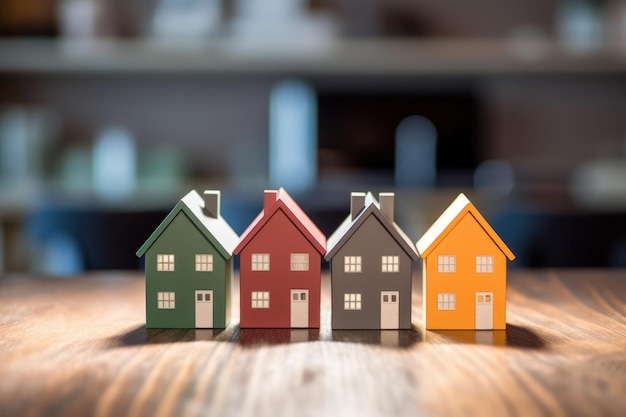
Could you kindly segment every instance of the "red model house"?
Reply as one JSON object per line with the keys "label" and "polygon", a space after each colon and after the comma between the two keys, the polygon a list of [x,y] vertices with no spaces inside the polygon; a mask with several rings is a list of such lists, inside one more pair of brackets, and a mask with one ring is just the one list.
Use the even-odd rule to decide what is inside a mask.
{"label": "red model house", "polygon": [[322,233],[283,188],[264,192],[264,209],[242,235],[234,253],[240,255],[240,328],[318,328],[320,324],[321,260],[326,251],[326,239]]}

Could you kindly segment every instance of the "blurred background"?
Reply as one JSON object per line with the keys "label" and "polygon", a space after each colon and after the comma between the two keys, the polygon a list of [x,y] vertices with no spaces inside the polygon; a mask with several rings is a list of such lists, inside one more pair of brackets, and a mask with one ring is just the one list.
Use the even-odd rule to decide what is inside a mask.
{"label": "blurred background", "polygon": [[131,269],[141,267],[134,253],[188,189],[222,189],[223,215],[240,234],[262,207],[262,190],[283,185],[328,236],[348,213],[350,191],[396,191],[396,221],[415,242],[461,190],[466,193],[518,257],[512,267],[626,267],[626,0],[475,0],[227,0],[0,0],[0,271],[34,271],[62,276],[97,269]]}

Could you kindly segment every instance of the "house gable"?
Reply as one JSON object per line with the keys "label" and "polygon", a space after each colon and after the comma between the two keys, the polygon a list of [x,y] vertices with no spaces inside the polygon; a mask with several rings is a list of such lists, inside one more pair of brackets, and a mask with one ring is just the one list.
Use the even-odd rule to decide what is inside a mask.
{"label": "house gable", "polygon": [[349,276],[355,274],[344,274],[344,256],[361,256],[362,268],[362,274],[372,274],[375,278],[389,276],[390,278],[393,274],[385,274],[381,275],[381,256],[400,256],[402,260],[400,272],[411,271],[412,258],[407,253],[405,249],[392,235],[388,233],[388,230],[378,217],[372,215],[366,217],[359,227],[354,229],[350,236],[333,254],[337,259],[333,266],[333,273]]}
{"label": "house gable", "polygon": [[[487,235],[506,257],[510,260],[514,260],[515,256],[471,202],[461,193],[433,224],[416,244],[420,257],[427,258],[437,245],[439,245],[464,217],[469,212],[473,218],[481,228],[483,233]],[[467,245],[467,237],[464,237],[465,245]]]}
{"label": "house gable", "polygon": [[343,245],[352,239],[361,226],[371,218],[376,218],[385,231],[402,249],[412,260],[417,260],[418,256],[412,243],[406,235],[395,223],[391,223],[381,212],[375,203],[370,192],[368,195],[369,205],[353,220],[350,215],[346,218],[334,233],[328,239],[327,251],[325,259],[330,262],[337,254]]}
{"label": "house gable", "polygon": [[[240,257],[240,261],[244,270],[248,269],[246,264],[243,264],[244,260],[243,256],[247,254],[256,253],[271,253],[275,256],[279,254],[286,257],[293,253],[303,252],[308,253],[313,253],[321,257],[316,246],[303,234],[298,226],[294,224],[292,220],[284,210],[280,209],[274,211],[259,229],[248,243],[242,247],[239,253]],[[275,271],[274,261],[278,259],[270,259],[270,271]],[[245,259],[246,263],[250,260],[249,259]]]}
{"label": "house gable", "polygon": [[281,211],[284,215],[288,217],[297,230],[307,239],[320,255],[326,254],[326,238],[318,228],[287,193],[282,187],[278,192],[276,201],[269,207],[265,207],[243,233],[238,244],[234,249],[234,254],[239,254],[256,236],[268,223],[271,218],[275,215],[277,211]]}
{"label": "house gable", "polygon": [[212,253],[225,260],[229,259],[232,256],[223,256],[223,249],[219,243],[214,239],[209,239],[203,231],[197,226],[186,212],[182,210],[173,215],[169,223],[146,249],[144,255],[158,248],[162,250],[167,247],[178,253],[188,253],[197,252],[200,247],[204,248],[208,247],[212,248]]}
{"label": "house gable", "polygon": [[219,252],[224,259],[229,259],[232,255],[234,247],[238,240],[238,236],[221,216],[215,220],[205,216],[202,212],[203,203],[202,198],[197,192],[193,190],[179,201],[136,253],[138,257],[144,255],[150,246],[154,244],[176,216],[181,212],[185,213],[187,218],[197,229]]}
{"label": "house gable", "polygon": [[505,270],[506,266],[506,256],[499,247],[484,230],[472,213],[468,211],[460,215],[455,223],[447,233],[433,245],[428,256],[432,255],[433,262],[429,264],[429,272],[433,273],[437,273],[437,256],[455,256],[456,262],[456,267],[458,279],[464,279],[458,274],[465,273],[475,273],[476,256],[493,256],[496,264],[494,270],[497,272]]}

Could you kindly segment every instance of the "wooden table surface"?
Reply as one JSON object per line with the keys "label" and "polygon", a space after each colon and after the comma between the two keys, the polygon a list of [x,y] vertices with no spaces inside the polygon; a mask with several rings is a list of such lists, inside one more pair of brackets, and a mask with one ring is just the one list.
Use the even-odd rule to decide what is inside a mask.
{"label": "wooden table surface", "polygon": [[239,330],[237,317],[226,330],[146,330],[144,324],[144,282],[140,273],[92,274],[68,280],[20,276],[0,277],[0,415],[5,416],[218,416],[366,416],[465,415],[626,416],[626,270],[540,270],[512,272],[509,277],[507,331],[427,331],[423,330],[420,277],[415,279],[412,331],[332,331],[330,324],[328,278],[324,279],[322,327],[317,330]]}

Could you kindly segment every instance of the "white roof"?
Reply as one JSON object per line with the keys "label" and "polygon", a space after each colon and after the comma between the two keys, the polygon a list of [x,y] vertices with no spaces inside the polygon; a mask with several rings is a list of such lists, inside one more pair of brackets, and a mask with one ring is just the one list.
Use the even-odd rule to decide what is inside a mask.
{"label": "white roof", "polygon": [[450,205],[431,226],[416,244],[418,252],[420,255],[425,252],[458,215],[465,209],[470,202],[468,198],[461,192],[454,201]]}
{"label": "white roof", "polygon": [[217,219],[205,215],[203,210],[204,204],[204,200],[200,194],[194,190],[192,190],[184,197],[181,200],[189,209],[192,213],[223,247],[228,253],[232,255],[233,251],[238,244],[239,238],[237,234],[220,214]]}

